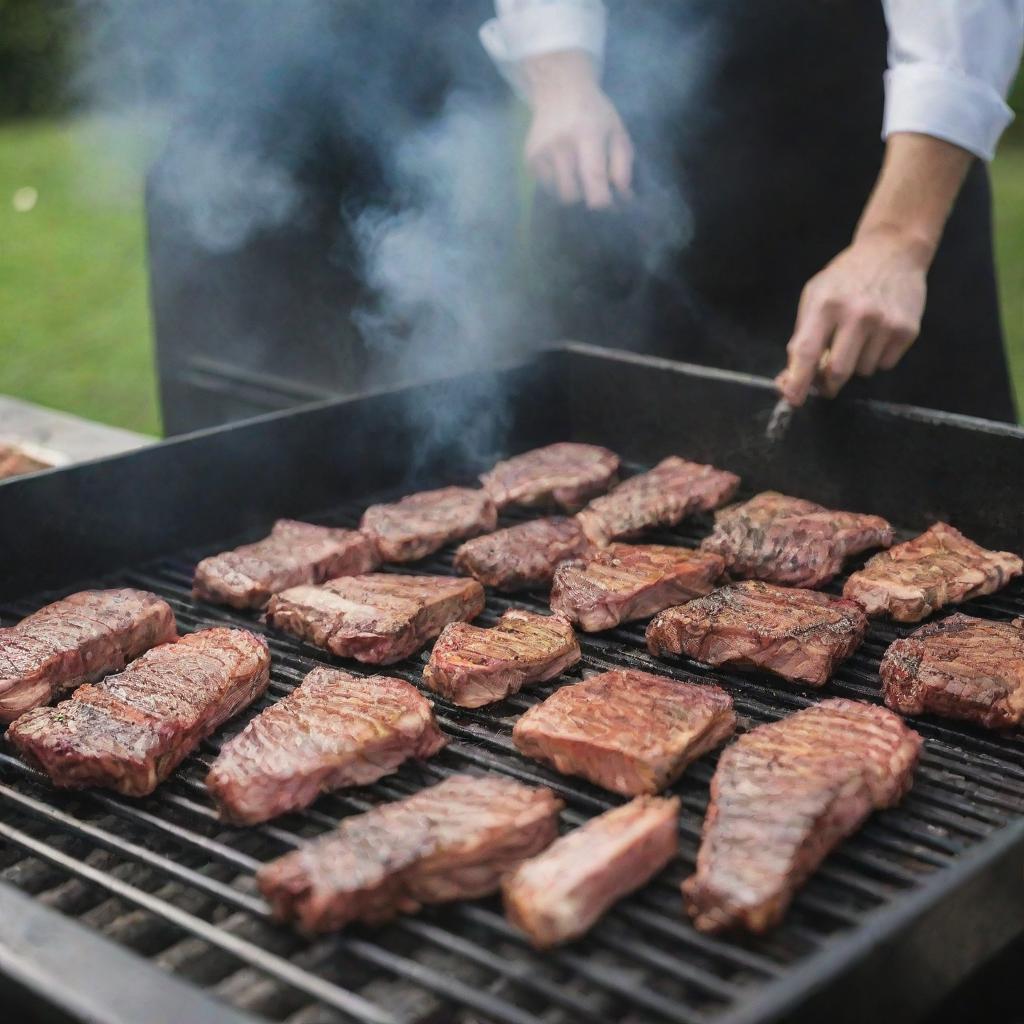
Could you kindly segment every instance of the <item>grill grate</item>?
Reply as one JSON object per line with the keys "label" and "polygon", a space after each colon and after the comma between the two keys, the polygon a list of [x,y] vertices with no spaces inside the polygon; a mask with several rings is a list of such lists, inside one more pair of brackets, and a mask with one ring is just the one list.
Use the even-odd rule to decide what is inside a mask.
{"label": "grill grate", "polygon": [[[616,907],[585,939],[557,952],[535,953],[504,920],[497,899],[434,908],[379,929],[351,928],[342,935],[305,939],[273,924],[251,878],[258,865],[334,826],[343,817],[468,769],[499,771],[526,782],[548,785],[567,801],[563,821],[568,828],[620,801],[584,781],[564,777],[516,754],[510,728],[519,714],[567,681],[612,667],[637,667],[679,677],[691,674],[716,680],[734,696],[742,728],[783,716],[816,701],[809,691],[778,686],[763,676],[712,671],[688,662],[653,660],[644,649],[642,626],[630,626],[582,639],[583,660],[560,681],[535,687],[491,708],[462,710],[431,694],[450,745],[426,764],[410,764],[371,787],[325,796],[312,808],[255,828],[231,828],[218,821],[201,782],[223,739],[239,730],[268,700],[239,716],[208,741],[151,797],[137,801],[101,792],[61,793],[7,751],[0,751],[0,877],[257,1018],[289,1024],[348,1022],[486,1022],[517,1024],[711,1022],[743,1013],[799,967],[824,956],[838,939],[913,892],[966,851],[1024,812],[1024,742],[933,719],[914,722],[926,741],[914,788],[899,808],[880,813],[834,853],[798,895],[782,927],[762,939],[703,936],[682,915],[678,884],[693,867],[715,756],[702,758],[673,788],[683,801],[679,856],[657,880]],[[196,558],[234,544],[230,541],[108,576],[90,585],[142,587],[168,599],[184,632],[229,623],[266,632],[273,657],[271,701],[291,690],[316,663],[341,663],[317,649],[263,628],[254,616],[192,602],[189,583]],[[824,693],[878,701],[877,665],[887,644],[910,629],[875,622],[864,645],[840,670]],[[999,595],[970,603],[970,613],[1000,618],[1024,613],[1024,585],[1019,581]],[[537,595],[506,597],[490,592],[480,624],[491,624],[511,605],[545,608]],[[650,539],[693,546],[709,529],[706,520]],[[387,494],[310,518],[334,525],[354,525],[364,505]],[[20,617],[57,596],[48,593],[0,609],[4,619]],[[425,654],[384,670],[417,684]],[[451,551],[415,565],[411,571],[451,573]],[[371,675],[372,666],[345,666]]]}

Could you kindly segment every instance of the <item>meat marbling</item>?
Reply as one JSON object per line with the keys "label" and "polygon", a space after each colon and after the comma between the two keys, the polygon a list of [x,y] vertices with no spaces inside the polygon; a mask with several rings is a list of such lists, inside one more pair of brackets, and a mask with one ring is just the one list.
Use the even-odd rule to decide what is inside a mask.
{"label": "meat marbling", "polygon": [[500,509],[513,504],[528,506],[556,505],[569,512],[577,511],[592,497],[605,492],[616,481],[620,458],[606,448],[583,443],[561,442],[530,451],[498,463],[480,478],[482,485]]}

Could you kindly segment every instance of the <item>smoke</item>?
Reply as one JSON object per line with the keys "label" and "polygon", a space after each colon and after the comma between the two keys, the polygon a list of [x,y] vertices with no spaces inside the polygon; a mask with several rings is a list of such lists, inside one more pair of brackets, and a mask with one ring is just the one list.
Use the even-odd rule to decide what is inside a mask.
{"label": "smoke", "polygon": [[[365,292],[348,313],[368,356],[358,387],[391,385],[514,363],[586,321],[574,320],[572,309],[604,309],[608,267],[628,267],[616,300],[623,345],[641,333],[647,282],[665,274],[692,235],[693,221],[676,165],[679,138],[689,125],[684,111],[697,109],[707,42],[705,34],[680,20],[674,4],[611,4],[609,88],[635,138],[639,155],[636,200],[608,215],[556,210],[554,203],[531,197],[519,162],[524,119],[482,54],[475,31],[494,6],[489,0],[407,0],[291,0],[286,4],[245,0],[83,0],[86,32],[78,87],[89,109],[116,113],[144,134],[166,138],[149,190],[199,251],[230,257],[261,236],[321,214],[309,200],[311,181],[352,178],[335,211],[337,271],[354,258]],[[459,401],[418,409],[421,456],[458,447],[470,461],[482,461],[500,447],[510,399],[497,388],[479,388]]]}

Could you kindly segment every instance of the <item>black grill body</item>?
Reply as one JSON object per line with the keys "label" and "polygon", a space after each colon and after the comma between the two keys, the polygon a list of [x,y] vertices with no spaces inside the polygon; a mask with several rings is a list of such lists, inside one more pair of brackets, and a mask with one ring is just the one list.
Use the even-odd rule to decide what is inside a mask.
{"label": "black grill body", "polygon": [[[879,814],[833,854],[797,897],[782,926],[764,938],[702,936],[682,913],[678,883],[692,870],[715,757],[703,757],[673,788],[683,799],[679,856],[654,883],[617,906],[586,938],[554,953],[535,954],[504,921],[497,899],[434,908],[379,929],[356,928],[310,941],[272,923],[251,879],[258,864],[333,826],[340,817],[409,793],[457,771],[496,771],[553,788],[567,801],[562,823],[569,828],[620,801],[583,781],[563,777],[517,755],[510,741],[515,718],[559,685],[552,682],[475,712],[435,701],[450,746],[427,764],[409,764],[376,785],[323,798],[308,810],[247,830],[218,823],[201,781],[215,753],[264,703],[230,721],[147,800],[57,791],[3,747],[0,753],[0,964],[8,996],[38,1016],[126,1024],[171,1019],[219,1022],[267,1020],[292,1024],[386,1021],[432,1024],[640,1024],[814,1020],[914,1020],[972,969],[1024,930],[1024,741],[939,719],[914,720],[926,743],[913,790],[899,807]],[[984,544],[1024,551],[1024,432],[1016,428],[870,403],[821,403],[797,415],[784,442],[769,447],[762,433],[775,397],[766,381],[578,346],[564,346],[524,367],[276,415],[191,436],[134,454],[0,485],[0,534],[6,543],[0,614],[6,623],[81,585],[131,585],[153,590],[173,604],[182,631],[229,623],[263,631],[256,617],[191,601],[189,579],[197,558],[262,534],[279,514],[353,526],[366,504],[432,484],[470,480],[487,459],[419,449],[423,408],[474,394],[509,394],[507,451],[568,438],[608,444],[638,469],[674,452],[740,472],[745,494],[770,487],[840,507],[886,515],[909,534],[942,517]],[[713,679],[734,695],[743,728],[777,718],[831,695],[879,701],[878,660],[903,627],[874,622],[864,646],[820,693],[646,654],[641,624],[582,638],[583,661],[567,678],[623,666]],[[271,631],[274,701],[316,665],[336,659]],[[1022,583],[965,607],[971,614],[1005,618],[1024,613]],[[511,605],[544,608],[543,595],[508,598],[490,592],[481,623],[491,624]],[[698,519],[651,539],[694,545],[711,525]],[[415,565],[415,571],[451,573],[450,550]],[[388,670],[418,684],[425,653]]]}

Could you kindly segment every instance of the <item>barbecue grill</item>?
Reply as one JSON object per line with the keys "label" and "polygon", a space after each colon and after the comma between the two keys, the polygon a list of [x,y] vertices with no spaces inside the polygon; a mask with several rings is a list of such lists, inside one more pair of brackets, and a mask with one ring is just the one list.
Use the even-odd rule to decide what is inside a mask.
{"label": "barbecue grill", "polygon": [[[433,698],[450,746],[437,757],[366,787],[323,797],[313,808],[255,828],[228,828],[216,820],[201,780],[222,739],[249,719],[242,714],[202,747],[151,797],[137,801],[103,792],[62,793],[0,746],[0,987],[40,1017],[124,1024],[169,1020],[311,1024],[370,1022],[526,1024],[703,1024],[805,1019],[913,1019],[1024,928],[1024,741],[937,718],[914,721],[926,742],[913,790],[900,806],[875,816],[832,855],[797,897],[782,926],[763,938],[699,935],[683,914],[678,884],[693,866],[715,758],[703,757],[674,788],[683,798],[679,857],[657,881],[615,907],[586,938],[559,951],[536,954],[505,921],[495,899],[437,907],[386,926],[309,939],[272,923],[251,879],[258,865],[357,812],[462,771],[487,770],[550,786],[567,801],[564,824],[572,826],[620,801],[581,780],[563,777],[517,755],[509,738],[515,717],[554,690],[554,682],[471,712]],[[143,587],[168,599],[185,631],[220,623],[262,629],[256,617],[191,601],[190,576],[197,558],[261,535],[280,514],[351,526],[367,504],[431,485],[469,480],[494,457],[565,438],[608,445],[638,469],[674,452],[740,472],[746,493],[770,487],[836,506],[885,515],[910,533],[944,517],[984,545],[1024,551],[1024,430],[978,420],[868,402],[820,403],[795,417],[786,439],[772,447],[762,435],[776,396],[765,380],[569,343],[543,353],[524,365],[271,415],[128,454],[0,485],[0,535],[6,538],[0,609],[5,624],[82,585]],[[582,638],[583,660],[568,676],[623,666],[713,679],[734,695],[742,727],[777,718],[819,700],[818,694],[750,676],[648,657],[640,625]],[[422,451],[422,409],[498,392],[509,395],[504,451],[473,456],[469,446]],[[875,622],[865,643],[822,693],[879,701],[878,662],[887,644],[910,629]],[[275,699],[330,655],[271,631]],[[1024,613],[1022,582],[967,606],[972,614],[1004,618]],[[482,623],[492,624],[510,604],[542,608],[542,598],[489,595]],[[694,545],[711,525],[697,520],[655,539]],[[450,550],[415,565],[415,571],[451,573]],[[394,666],[394,674],[419,683],[421,657]]]}

